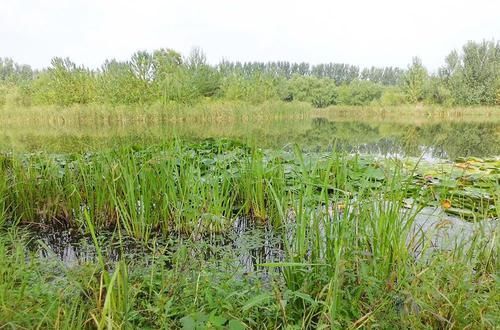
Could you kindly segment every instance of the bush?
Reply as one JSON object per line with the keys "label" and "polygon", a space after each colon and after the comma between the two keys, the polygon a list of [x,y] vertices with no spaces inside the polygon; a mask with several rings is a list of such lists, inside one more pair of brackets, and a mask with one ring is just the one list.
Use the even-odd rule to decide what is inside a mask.
{"label": "bush", "polygon": [[368,105],[374,101],[378,101],[382,95],[383,88],[381,85],[377,84],[367,81],[355,81],[348,85],[343,85],[339,87],[339,97],[338,95],[339,104],[348,105]]}
{"label": "bush", "polygon": [[394,106],[406,104],[406,97],[403,92],[399,88],[395,87],[386,87],[383,91],[379,101],[378,103],[383,106]]}
{"label": "bush", "polygon": [[295,75],[286,83],[283,91],[281,97],[284,100],[293,100],[309,102],[314,106],[318,108],[321,108],[337,104],[337,95],[338,97],[337,89],[333,80],[325,78],[319,78],[308,76],[299,76]]}
{"label": "bush", "polygon": [[425,91],[426,103],[434,104],[438,104],[442,105],[451,106],[454,102],[453,94],[449,88],[447,88],[445,84],[443,84],[441,80],[437,78],[432,78],[426,86]]}

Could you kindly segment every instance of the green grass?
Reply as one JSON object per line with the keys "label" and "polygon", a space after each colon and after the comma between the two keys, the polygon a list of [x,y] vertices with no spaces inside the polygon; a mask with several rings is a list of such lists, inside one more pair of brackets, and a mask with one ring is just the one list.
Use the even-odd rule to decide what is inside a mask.
{"label": "green grass", "polygon": [[[369,159],[336,152],[304,154],[298,146],[292,151],[266,151],[228,140],[214,140],[197,143],[175,140],[163,144],[143,146],[133,145],[90,153],[54,154],[42,152],[33,154],[3,153],[0,158],[0,326],[5,328],[110,329],[154,328],[219,329],[266,328],[270,329],[321,328],[494,328],[498,322],[498,233],[476,233],[469,245],[457,245],[453,251],[430,250],[416,258],[412,241],[408,239],[412,223],[421,207],[441,201],[429,190],[436,189],[443,194],[467,189],[446,185],[451,178],[458,182],[470,174],[463,171],[459,176],[450,164],[432,177],[437,183],[428,183],[425,178],[428,169],[411,162]],[[95,248],[95,258],[74,265],[38,256],[37,250],[45,247],[33,240],[30,228],[62,227],[88,234]],[[264,234],[277,236],[282,256],[271,259],[258,259],[250,271],[240,260],[244,247],[232,227],[243,217]],[[467,184],[491,195],[490,214],[481,213],[483,205],[469,204],[480,217],[498,217],[498,183],[484,178],[497,178],[493,160],[480,162],[482,178]],[[118,260],[112,260],[102,235],[111,231],[122,252]],[[251,238],[248,249],[265,253],[267,244],[248,231]],[[143,252],[127,251],[124,243],[130,240]],[[414,199],[413,207],[406,207],[408,197]]]}
{"label": "green grass", "polygon": [[1,126],[9,126],[29,123],[36,124],[79,127],[83,126],[92,127],[97,123],[106,124],[124,125],[128,126],[140,123],[177,123],[181,122],[202,123],[248,123],[257,122],[264,124],[277,119],[298,120],[319,117],[342,120],[350,120],[354,116],[359,120],[365,119],[374,122],[383,122],[389,120],[398,123],[408,123],[408,117],[419,123],[434,121],[459,122],[464,120],[476,122],[487,121],[499,122],[500,118],[500,106],[452,107],[433,105],[418,106],[412,105],[384,106],[380,105],[360,106],[343,106],[339,105],[318,109],[305,102],[299,102],[267,101],[261,104],[255,104],[233,101],[207,100],[194,105],[177,104],[165,106],[112,106],[99,104],[63,106],[4,107],[0,109]]}

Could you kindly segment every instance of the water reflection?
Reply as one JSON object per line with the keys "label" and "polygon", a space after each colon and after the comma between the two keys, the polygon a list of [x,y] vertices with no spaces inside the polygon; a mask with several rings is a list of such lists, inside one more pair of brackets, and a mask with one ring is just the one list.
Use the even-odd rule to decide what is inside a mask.
{"label": "water reflection", "polygon": [[[159,253],[169,261],[164,266],[172,267],[170,260],[183,249],[190,258],[205,260],[231,260],[237,268],[246,273],[255,272],[259,270],[258,264],[283,261],[284,256],[283,245],[280,235],[272,229],[270,225],[258,225],[250,219],[243,217],[238,217],[234,223],[232,230],[224,235],[209,234],[200,236],[194,235],[183,236],[174,234],[154,236],[149,244],[144,244],[129,237],[118,238],[115,232],[103,231],[97,234],[97,238],[100,249],[107,264],[123,259],[133,262],[139,255],[143,259],[148,259],[150,255]],[[70,267],[87,263],[94,263],[98,261],[98,255],[97,250],[90,235],[85,235],[69,228],[63,228],[49,227],[39,230],[27,227],[31,239],[29,249],[36,252],[39,258],[59,261]],[[265,271],[261,273],[265,275]]]}
{"label": "water reflection", "polygon": [[433,158],[450,159],[465,156],[487,157],[500,154],[500,125],[496,123],[430,123],[418,126],[414,125],[393,123],[371,124],[356,121],[346,122],[329,121],[323,118],[315,118],[313,122],[312,128],[301,135],[296,141],[305,147],[313,150],[338,148],[352,153],[373,154],[391,156],[395,155]]}
{"label": "water reflection", "polygon": [[373,154],[387,156],[393,155],[418,157],[424,155],[433,158],[454,158],[462,156],[471,156],[484,157],[500,155],[500,122],[495,120],[475,121],[440,121],[434,120],[414,122],[374,120],[351,120],[344,118],[310,118],[291,120],[276,120],[264,122],[231,122],[223,125],[197,122],[165,123],[132,123],[127,126],[118,124],[70,126],[4,127],[0,130],[0,151],[11,150],[29,152],[44,150],[50,152],[77,152],[107,148],[113,148],[120,145],[161,143],[177,137],[189,140],[197,140],[209,138],[232,138],[264,148],[289,148],[296,143],[308,151],[323,151],[335,148],[354,153]]}

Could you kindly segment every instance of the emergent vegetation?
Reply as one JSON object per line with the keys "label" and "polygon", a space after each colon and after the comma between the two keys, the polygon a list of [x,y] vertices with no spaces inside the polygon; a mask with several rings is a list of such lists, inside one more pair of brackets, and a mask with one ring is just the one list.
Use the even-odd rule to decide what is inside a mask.
{"label": "emergent vegetation", "polygon": [[[90,154],[57,155],[40,153],[29,155],[3,154],[0,159],[0,223],[4,225],[0,243],[0,325],[5,327],[42,328],[175,328],[196,329],[293,328],[426,327],[493,328],[498,322],[498,303],[495,278],[498,264],[497,235],[488,230],[479,230],[468,240],[457,240],[452,251],[437,249],[413,226],[422,209],[431,205],[478,223],[497,216],[500,204],[498,160],[463,159],[459,163],[433,167],[419,166],[418,162],[380,161],[337,153],[303,154],[298,147],[291,151],[265,151],[224,140],[192,144],[178,140],[165,144],[143,148],[136,146]],[[39,229],[64,227],[87,236],[94,246],[94,252],[74,266],[36,255],[51,253],[50,247],[39,241],[29,241],[25,226]],[[247,230],[238,230],[245,222]]]}

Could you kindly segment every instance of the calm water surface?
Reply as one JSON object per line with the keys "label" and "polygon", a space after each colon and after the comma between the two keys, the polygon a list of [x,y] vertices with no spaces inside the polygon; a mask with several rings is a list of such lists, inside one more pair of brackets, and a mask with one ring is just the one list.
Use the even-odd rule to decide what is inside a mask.
{"label": "calm water surface", "polygon": [[405,123],[379,120],[375,122],[367,120],[324,118],[319,117],[296,120],[275,120],[264,122],[194,123],[114,123],[110,122],[92,125],[49,125],[45,124],[24,126],[19,125],[0,128],[0,151],[30,152],[44,151],[53,152],[78,152],[133,144],[144,145],[164,142],[177,137],[193,141],[209,138],[226,138],[235,139],[265,148],[291,148],[295,143],[307,151],[323,151],[335,148],[355,153],[391,156],[451,159],[468,156],[489,157],[500,155],[500,121],[490,119],[469,121],[460,119],[449,121],[430,120],[414,122],[410,119]]}

